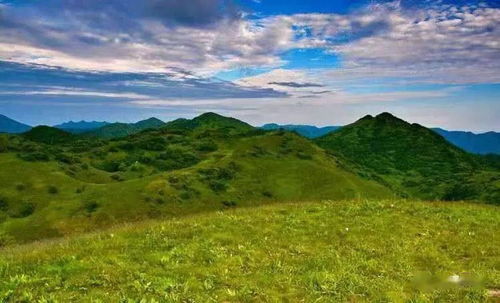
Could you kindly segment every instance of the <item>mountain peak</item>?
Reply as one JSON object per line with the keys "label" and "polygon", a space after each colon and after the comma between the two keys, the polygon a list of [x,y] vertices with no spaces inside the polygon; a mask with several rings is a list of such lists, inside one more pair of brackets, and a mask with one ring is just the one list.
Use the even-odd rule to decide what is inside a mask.
{"label": "mountain peak", "polygon": [[27,125],[14,120],[4,115],[0,114],[0,133],[22,133],[27,131],[32,128],[31,127]]}

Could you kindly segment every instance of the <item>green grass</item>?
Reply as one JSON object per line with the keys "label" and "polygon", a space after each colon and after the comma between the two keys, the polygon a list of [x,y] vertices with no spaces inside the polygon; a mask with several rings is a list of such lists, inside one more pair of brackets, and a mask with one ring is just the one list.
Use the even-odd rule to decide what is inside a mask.
{"label": "green grass", "polygon": [[[495,206],[459,203],[434,203],[388,200],[353,200],[275,204],[251,208],[243,208],[207,213],[161,221],[149,221],[115,228],[95,234],[0,249],[0,301],[13,302],[298,302],[494,302],[495,298],[488,297],[488,291],[500,288],[500,257],[498,247],[500,240],[500,213]],[[463,281],[457,284],[445,282],[448,276],[459,275]]]}
{"label": "green grass", "polygon": [[[8,243],[20,243],[90,231],[121,222],[139,221],[150,218],[163,218],[224,209],[230,206],[252,206],[283,201],[317,200],[321,199],[386,198],[394,196],[390,190],[372,180],[364,179],[342,168],[336,160],[306,139],[290,133],[265,133],[248,136],[239,136],[220,139],[217,134],[213,135],[217,150],[197,152],[196,147],[200,140],[194,139],[191,134],[175,137],[183,143],[161,143],[160,148],[175,150],[171,154],[176,157],[183,153],[196,159],[177,169],[159,169],[151,162],[138,162],[145,157],[154,158],[165,152],[139,149],[121,150],[114,147],[121,144],[130,144],[141,146],[152,138],[169,138],[170,134],[158,130],[121,140],[110,141],[89,151],[74,154],[79,160],[72,163],[51,160],[31,162],[22,160],[15,153],[0,153],[0,199],[7,201],[7,208],[0,209],[0,245]],[[115,160],[120,163],[118,171],[109,172],[100,168],[102,162]],[[67,154],[70,147],[58,147]],[[32,206],[31,214],[24,210]],[[174,164],[184,161],[176,158]]]}

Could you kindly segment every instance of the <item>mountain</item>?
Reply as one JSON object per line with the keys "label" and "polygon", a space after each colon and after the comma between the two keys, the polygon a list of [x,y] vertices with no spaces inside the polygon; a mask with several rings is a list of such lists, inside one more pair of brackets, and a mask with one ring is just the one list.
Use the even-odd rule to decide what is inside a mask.
{"label": "mountain", "polygon": [[22,136],[26,138],[31,141],[47,144],[56,144],[67,143],[73,141],[76,137],[70,133],[64,131],[57,128],[46,126],[37,126],[22,134]]}
{"label": "mountain", "polygon": [[319,127],[308,125],[280,125],[273,123],[268,124],[264,124],[261,128],[265,130],[277,130],[281,129],[290,131],[294,131],[303,136],[312,139],[320,137],[329,133],[337,130],[341,128],[340,126],[335,126]]}
{"label": "mountain", "polygon": [[0,114],[0,133],[12,133],[12,134],[25,132],[31,129],[31,126],[24,124],[9,118],[5,116]]}
{"label": "mountain", "polygon": [[151,129],[159,128],[166,125],[164,122],[156,118],[148,118],[150,119],[143,120],[136,123],[111,123],[104,126],[100,128],[84,133],[85,135],[97,137],[107,139],[119,138],[128,136],[134,134],[138,133],[144,130]]}
{"label": "mountain", "polygon": [[497,181],[499,176],[498,171],[485,165],[485,160],[477,156],[468,153],[446,141],[443,137],[431,130],[417,124],[410,124],[388,113],[384,113],[375,117],[367,116],[333,133],[328,134],[315,140],[317,144],[351,163],[353,168],[363,175],[367,174],[380,182],[389,186],[404,195],[429,199],[455,200],[480,198],[491,202],[500,201],[500,185]]}
{"label": "mountain", "polygon": [[75,122],[71,121],[56,125],[54,127],[71,133],[78,134],[94,130],[110,124],[111,123],[105,122],[92,121],[90,122],[85,121],[81,120],[83,121]]}
{"label": "mountain", "polygon": [[489,132],[480,134],[476,134],[471,132],[457,131],[449,131],[439,128],[434,128],[433,130],[442,136],[447,140],[457,146],[469,152],[479,154],[500,154],[500,133],[494,132]]}

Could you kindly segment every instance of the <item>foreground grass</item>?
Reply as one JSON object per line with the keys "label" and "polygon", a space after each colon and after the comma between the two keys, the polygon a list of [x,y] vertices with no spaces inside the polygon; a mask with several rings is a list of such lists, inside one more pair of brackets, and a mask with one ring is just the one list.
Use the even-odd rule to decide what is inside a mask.
{"label": "foreground grass", "polygon": [[[198,215],[165,221],[118,227],[106,232],[70,239],[44,242],[6,248],[0,252],[0,302],[40,301],[59,302],[81,301],[90,302],[380,302],[495,302],[488,292],[500,288],[500,213],[497,207],[471,204],[430,203],[398,201],[358,201],[326,202],[272,205],[255,208],[244,208]],[[446,277],[458,275],[461,283],[446,283]]]}

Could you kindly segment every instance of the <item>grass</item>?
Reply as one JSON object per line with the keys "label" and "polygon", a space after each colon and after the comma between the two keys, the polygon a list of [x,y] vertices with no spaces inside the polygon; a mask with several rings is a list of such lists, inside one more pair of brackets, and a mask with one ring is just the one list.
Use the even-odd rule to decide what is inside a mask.
{"label": "grass", "polygon": [[[151,218],[163,218],[224,209],[230,206],[252,206],[275,202],[330,199],[335,200],[361,198],[386,198],[394,196],[390,190],[372,180],[364,179],[340,167],[335,159],[305,139],[293,134],[269,133],[247,137],[227,138],[217,141],[217,150],[198,153],[199,161],[174,170],[159,170],[145,164],[133,161],[121,170],[110,172],[96,168],[91,164],[97,161],[92,152],[77,154],[81,162],[74,164],[53,161],[24,161],[12,152],[0,153],[0,199],[7,202],[0,210],[0,234],[4,234],[0,247],[7,242],[21,243],[91,231],[121,222],[133,222]],[[123,151],[110,152],[106,150],[106,157],[113,158],[128,153]],[[199,140],[183,137],[194,145]],[[140,134],[137,139],[143,140],[147,134]],[[189,145],[183,147],[190,151],[195,149]],[[146,137],[162,138],[161,134]],[[122,143],[113,141],[109,145]]]}
{"label": "grass", "polygon": [[[500,289],[500,213],[497,207],[479,204],[378,200],[354,200],[274,204],[260,207],[229,209],[161,221],[151,221],[121,226],[95,234],[10,247],[0,250],[0,302],[219,302],[495,302],[493,297],[488,297],[488,290]],[[459,275],[460,283],[445,282],[451,275]]]}

